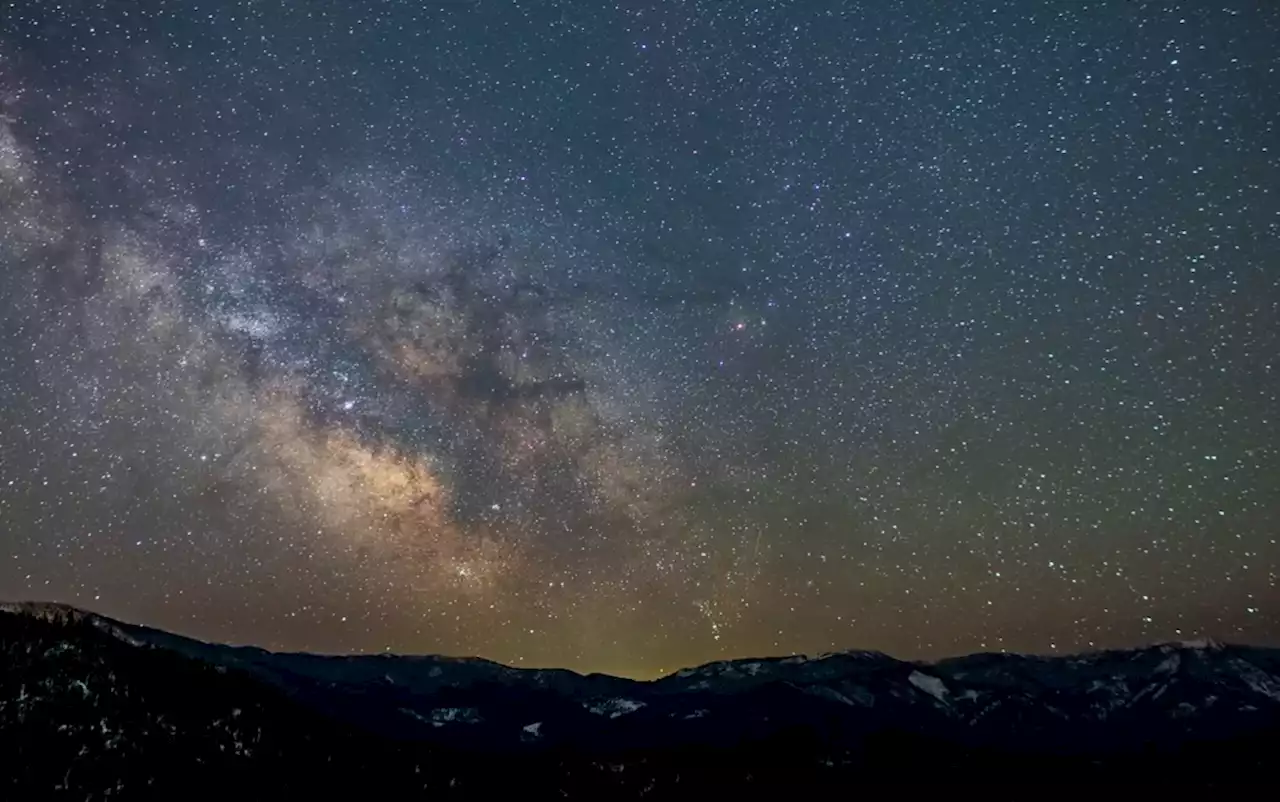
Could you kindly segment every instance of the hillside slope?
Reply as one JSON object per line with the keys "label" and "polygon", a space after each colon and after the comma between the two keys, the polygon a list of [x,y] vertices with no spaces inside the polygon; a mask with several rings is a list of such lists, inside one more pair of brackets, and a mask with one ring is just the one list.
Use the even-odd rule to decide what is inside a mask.
{"label": "hillside slope", "polygon": [[475,658],[291,655],[205,643],[58,605],[0,604],[0,755],[0,787],[8,798],[156,798],[378,791],[411,797],[488,795],[518,791],[522,798],[664,798],[889,782],[896,784],[1042,781],[1046,774],[1075,782],[1127,781],[1217,784],[1264,779],[1280,741],[1280,650],[1197,642],[1052,658],[987,653],[926,664],[865,652],[712,663],[650,682],[561,671],[515,669]]}

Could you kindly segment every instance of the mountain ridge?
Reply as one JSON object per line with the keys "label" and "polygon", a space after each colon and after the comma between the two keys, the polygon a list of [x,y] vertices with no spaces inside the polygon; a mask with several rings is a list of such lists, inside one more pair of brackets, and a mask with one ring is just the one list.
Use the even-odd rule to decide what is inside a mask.
{"label": "mountain ridge", "polygon": [[[514,668],[480,658],[386,655],[316,655],[210,643],[119,621],[68,604],[0,603],[0,654],[9,669],[0,673],[0,747],[29,756],[36,787],[91,759],[102,778],[127,765],[129,777],[182,788],[185,776],[218,768],[218,783],[251,782],[293,793],[315,780],[317,793],[371,772],[397,793],[460,788],[496,794],[509,779],[523,794],[641,797],[643,788],[660,789],[664,798],[697,795],[692,789],[827,787],[851,782],[920,780],[911,768],[922,761],[945,769],[952,781],[973,782],[990,772],[1056,771],[1113,781],[1180,769],[1189,759],[1226,777],[1265,777],[1280,743],[1280,650],[1203,640],[1058,656],[981,653],[932,662],[899,660],[880,652],[850,650],[819,655],[713,661],[648,681],[552,669]],[[519,778],[491,771],[495,761],[523,771]],[[173,762],[173,777],[149,757],[156,753]],[[329,774],[314,774],[313,764],[329,766]]]}
{"label": "mountain ridge", "polygon": [[929,667],[988,656],[1006,656],[1030,660],[1050,660],[1077,659],[1110,654],[1129,654],[1145,650],[1173,648],[1195,650],[1220,650],[1226,648],[1273,649],[1280,654],[1280,648],[1231,643],[1207,636],[1173,641],[1157,641],[1133,647],[1106,648],[1051,654],[1008,651],[980,651],[943,657],[931,660],[898,658],[880,650],[853,648],[807,654],[768,655],[719,659],[680,668],[653,678],[638,678],[593,671],[585,672],[563,667],[530,667],[514,666],[477,655],[450,655],[441,653],[391,652],[338,653],[301,651],[277,651],[250,644],[224,644],[117,619],[86,608],[62,602],[31,600],[27,601],[0,601],[0,613],[26,614],[51,620],[86,620],[125,639],[131,638],[130,630],[160,635],[167,639],[179,639],[216,648],[256,651],[272,655],[342,659],[397,659],[486,664],[514,672],[559,672],[585,678],[600,677],[627,682],[652,683],[700,674],[715,668],[749,664],[810,663],[836,657],[857,656],[892,659],[899,662]]}

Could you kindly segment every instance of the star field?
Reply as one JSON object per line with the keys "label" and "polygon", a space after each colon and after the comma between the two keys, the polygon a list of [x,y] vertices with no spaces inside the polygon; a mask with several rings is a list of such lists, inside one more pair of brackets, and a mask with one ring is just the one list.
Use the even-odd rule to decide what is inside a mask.
{"label": "star field", "polygon": [[1280,644],[1280,362],[1280,12],[1265,3],[998,2],[937,6],[892,2],[532,2],[497,0],[338,2],[0,1],[0,597],[54,599],[199,637],[289,650],[469,653],[505,662],[647,676],[723,657],[870,648],[915,658],[982,650],[1065,651],[1197,636]]}

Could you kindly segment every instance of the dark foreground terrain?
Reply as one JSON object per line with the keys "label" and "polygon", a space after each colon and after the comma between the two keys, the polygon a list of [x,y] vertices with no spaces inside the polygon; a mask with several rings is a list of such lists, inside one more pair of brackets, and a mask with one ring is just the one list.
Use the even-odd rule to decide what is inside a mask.
{"label": "dark foreground terrain", "polygon": [[870,652],[713,663],[650,682],[568,672],[512,669],[485,660],[394,656],[324,657],[207,644],[54,604],[7,604],[0,614],[0,799],[295,798],[299,795],[389,794],[388,798],[487,798],[509,794],[521,799],[725,798],[824,789],[849,797],[873,785],[982,785],[1044,792],[1070,785],[1125,784],[1190,786],[1269,784],[1280,752],[1280,650],[1195,642],[1054,658],[984,653],[925,665]]}

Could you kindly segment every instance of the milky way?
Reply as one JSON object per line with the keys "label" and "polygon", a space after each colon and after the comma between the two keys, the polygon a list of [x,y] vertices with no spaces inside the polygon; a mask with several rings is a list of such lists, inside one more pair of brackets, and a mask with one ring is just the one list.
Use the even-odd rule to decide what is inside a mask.
{"label": "milky way", "polygon": [[53,4],[12,2],[0,17],[0,597],[57,599],[206,638],[303,650],[436,652],[645,676],[720,657],[874,647],[910,658],[984,649],[1083,649],[1200,635],[1280,643],[1278,369],[1280,305],[1280,16],[1265,4],[1003,3],[943,11],[887,2],[440,3],[80,2]]}

